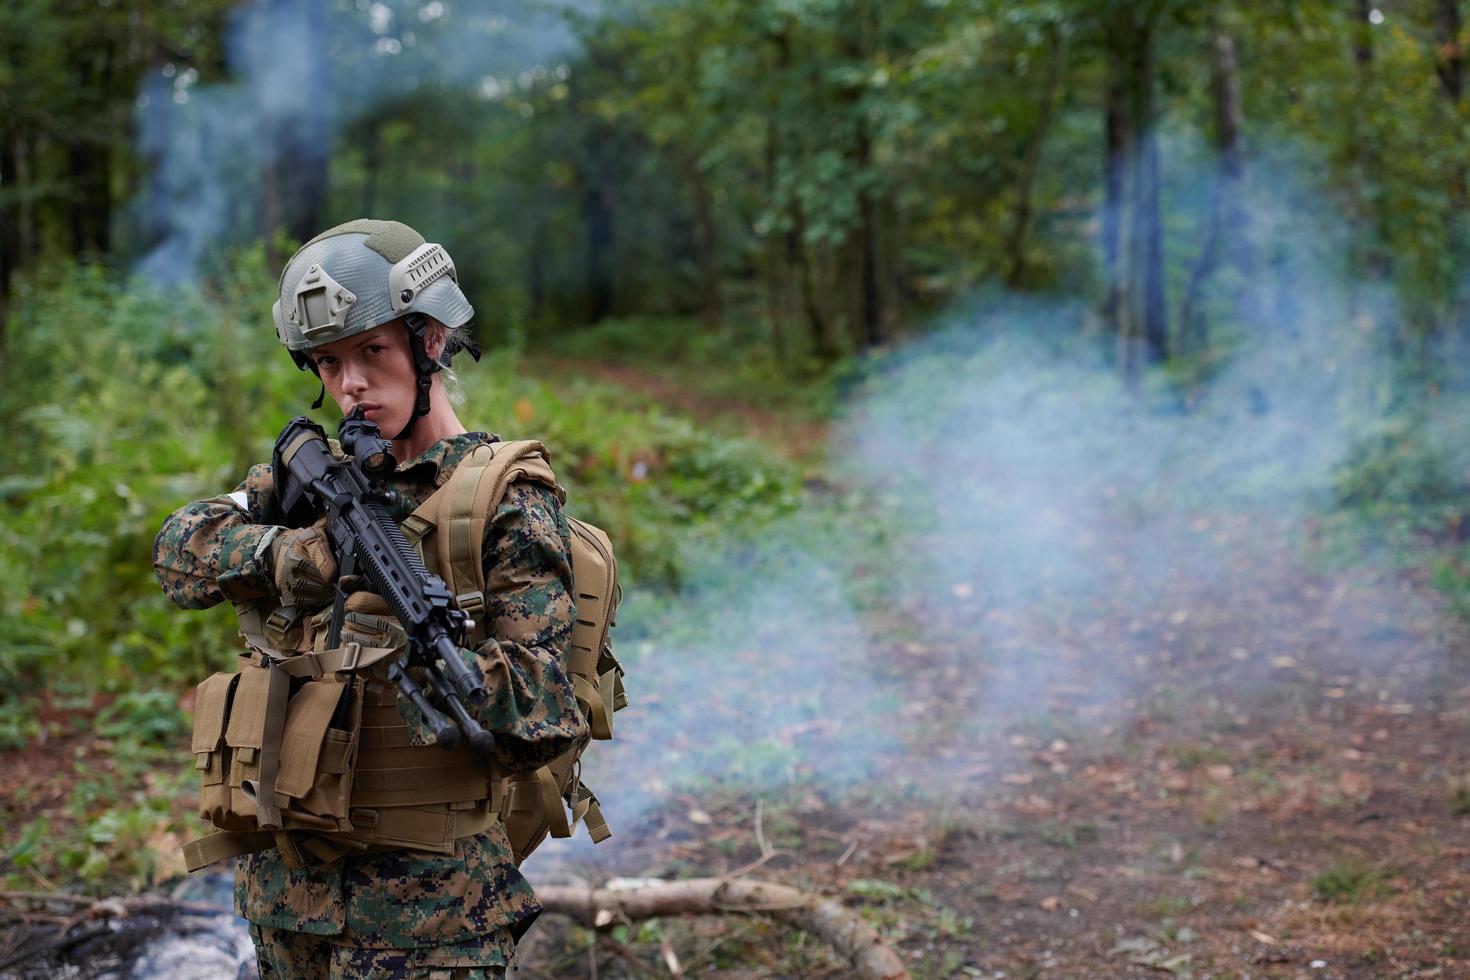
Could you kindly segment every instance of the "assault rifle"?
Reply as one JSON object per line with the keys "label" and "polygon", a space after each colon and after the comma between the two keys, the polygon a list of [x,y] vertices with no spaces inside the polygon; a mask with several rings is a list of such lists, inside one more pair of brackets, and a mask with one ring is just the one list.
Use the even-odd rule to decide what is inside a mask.
{"label": "assault rifle", "polygon": [[[277,439],[273,458],[277,497],[289,527],[306,527],[325,513],[327,536],[338,561],[339,581],[327,647],[338,646],[346,597],[342,583],[362,565],[362,574],[375,592],[385,599],[409,639],[404,657],[389,666],[389,677],[424,716],[437,744],[446,749],[457,746],[462,734],[477,752],[486,753],[494,746],[493,736],[471,716],[466,706],[477,707],[488,699],[482,676],[462,660],[458,649],[469,624],[465,613],[452,605],[453,596],[441,578],[429,572],[384,507],[395,499],[381,484],[398,466],[390,446],[359,407],[339,423],[339,440],[347,459],[337,459],[330,451],[323,428],[304,416],[291,420]],[[448,707],[453,722],[433,706],[409,669],[420,667],[428,685]]]}

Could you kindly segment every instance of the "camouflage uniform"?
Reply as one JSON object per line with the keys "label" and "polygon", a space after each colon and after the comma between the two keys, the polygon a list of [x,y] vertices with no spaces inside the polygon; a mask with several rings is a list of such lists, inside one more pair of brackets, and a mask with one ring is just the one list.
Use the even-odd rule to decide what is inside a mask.
{"label": "camouflage uniform", "polygon": [[[459,840],[453,856],[403,850],[353,855],[333,863],[290,870],[276,849],[245,856],[237,865],[236,904],[256,935],[263,975],[467,975],[494,975],[507,964],[516,940],[541,911],[530,886],[514,866],[503,826],[497,823],[484,834]],[[568,525],[552,492],[535,484],[514,483],[487,526],[485,547],[487,640],[473,653],[484,673],[490,697],[476,714],[496,738],[496,760],[505,775],[538,768],[588,734],[562,661],[574,618]],[[169,517],[155,541],[154,564],[163,590],[182,608],[206,608],[224,600],[249,601],[275,595],[266,540],[271,525],[279,520],[270,465],[256,465],[233,495],[189,504]],[[495,439],[478,432],[443,439],[400,468],[387,485],[399,495],[392,515],[400,522],[450,477],[456,466],[477,446]]]}

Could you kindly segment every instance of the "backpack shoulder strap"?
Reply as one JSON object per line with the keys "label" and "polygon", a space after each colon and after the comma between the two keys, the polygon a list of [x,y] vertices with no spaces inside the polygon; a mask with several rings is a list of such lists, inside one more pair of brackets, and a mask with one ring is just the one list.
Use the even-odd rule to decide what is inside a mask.
{"label": "backpack shoulder strap", "polygon": [[481,618],[484,606],[484,538],[487,527],[511,483],[522,480],[538,483],[553,491],[561,502],[566,498],[549,464],[549,453],[540,441],[520,440],[479,446],[457,466],[450,479],[413,512],[404,525],[406,538],[420,547],[426,564],[447,583],[456,596],[457,605],[478,623],[474,632],[483,637]]}

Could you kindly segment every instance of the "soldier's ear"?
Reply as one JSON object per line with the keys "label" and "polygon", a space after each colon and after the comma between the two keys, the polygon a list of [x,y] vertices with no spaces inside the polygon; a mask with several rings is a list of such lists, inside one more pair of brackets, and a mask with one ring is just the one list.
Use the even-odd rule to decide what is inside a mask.
{"label": "soldier's ear", "polygon": [[442,358],[448,338],[448,331],[443,324],[432,318],[428,318],[427,323],[424,328],[423,336],[425,351],[431,359],[442,362]]}

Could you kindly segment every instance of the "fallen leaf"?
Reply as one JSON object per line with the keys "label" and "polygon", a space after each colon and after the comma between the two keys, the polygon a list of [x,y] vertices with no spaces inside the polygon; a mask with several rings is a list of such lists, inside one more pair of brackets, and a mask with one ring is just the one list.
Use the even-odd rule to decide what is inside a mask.
{"label": "fallen leaf", "polygon": [[1279,940],[1259,930],[1249,930],[1249,935],[1262,944],[1272,946],[1279,945]]}
{"label": "fallen leaf", "polygon": [[1048,896],[1040,900],[1038,905],[1042,910],[1050,912],[1055,911],[1060,908],[1061,902],[1060,898],[1056,896]]}
{"label": "fallen leaf", "polygon": [[1371,777],[1364,773],[1349,770],[1341,773],[1337,781],[1337,786],[1342,795],[1358,799],[1364,799],[1371,795],[1373,789]]}

